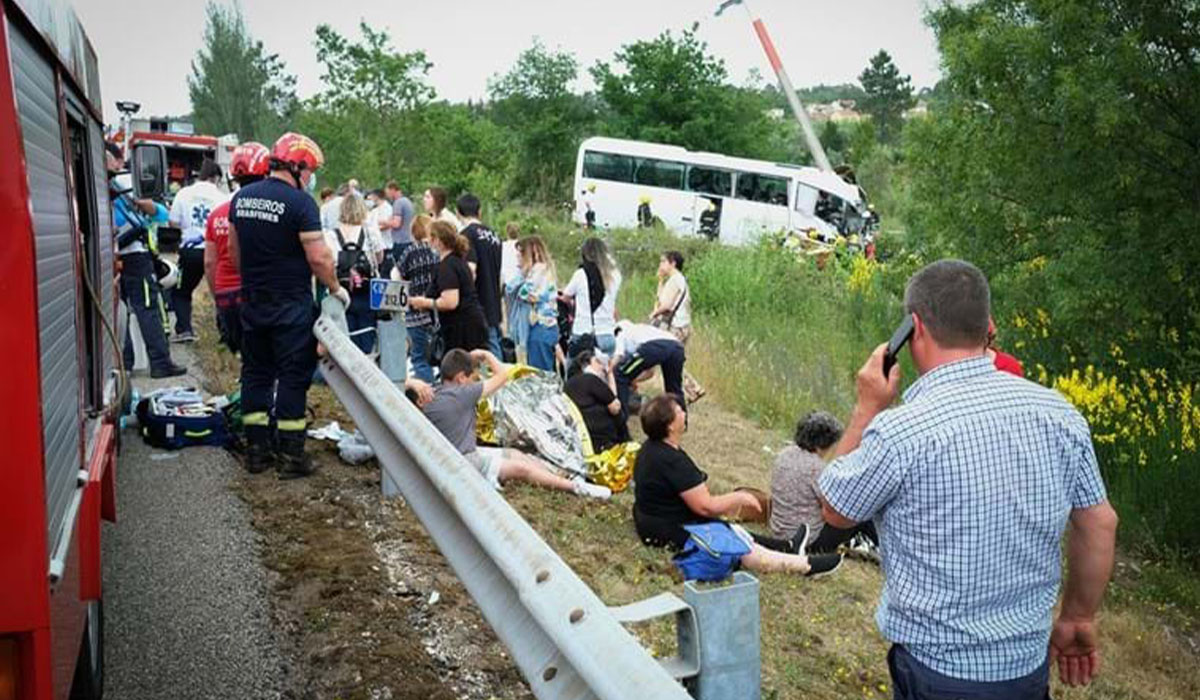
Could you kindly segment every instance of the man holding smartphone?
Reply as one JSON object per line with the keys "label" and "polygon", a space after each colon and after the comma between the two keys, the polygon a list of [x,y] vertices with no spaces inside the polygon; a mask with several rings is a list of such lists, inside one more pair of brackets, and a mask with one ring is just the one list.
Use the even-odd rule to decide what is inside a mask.
{"label": "man holding smartphone", "polygon": [[[905,700],[967,696],[980,699],[1041,700],[1048,697],[1049,664],[1056,662],[1065,685],[1087,685],[1101,666],[1095,617],[1112,571],[1117,517],[1107,501],[1086,420],[1057,392],[997,370],[986,353],[991,296],[985,276],[970,263],[945,259],[923,268],[909,280],[904,303],[913,323],[909,352],[921,376],[905,393],[902,405],[889,409],[901,382],[898,364],[884,375],[885,344],[878,347],[857,376],[857,403],[833,461],[818,479],[826,522],[842,529],[873,519],[880,530],[885,583],[876,617],[881,632],[893,644],[888,657],[895,698]],[[1050,623],[1061,579],[1060,541],[1068,520],[1071,526],[1067,550],[1069,574],[1059,617]]]}

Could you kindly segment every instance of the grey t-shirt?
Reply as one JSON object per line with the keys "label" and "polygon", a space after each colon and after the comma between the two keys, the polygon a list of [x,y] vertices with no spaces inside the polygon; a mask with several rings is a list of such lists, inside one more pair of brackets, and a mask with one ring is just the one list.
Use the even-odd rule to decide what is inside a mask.
{"label": "grey t-shirt", "polygon": [[397,244],[407,244],[413,242],[412,231],[412,225],[414,217],[414,207],[411,201],[407,197],[402,195],[393,202],[393,215],[401,218],[401,228],[397,231],[393,231],[393,242]]}
{"label": "grey t-shirt", "polygon": [[451,384],[442,384],[436,388],[433,400],[423,408],[426,416],[462,454],[466,455],[476,451],[476,406],[482,395],[483,389],[482,381],[465,385]]}
{"label": "grey t-shirt", "polygon": [[816,482],[825,466],[824,461],[816,454],[807,451],[793,444],[783,449],[776,458],[771,478],[771,509],[769,526],[773,534],[779,537],[791,537],[803,522],[810,526],[809,542],[813,542],[824,526]]}

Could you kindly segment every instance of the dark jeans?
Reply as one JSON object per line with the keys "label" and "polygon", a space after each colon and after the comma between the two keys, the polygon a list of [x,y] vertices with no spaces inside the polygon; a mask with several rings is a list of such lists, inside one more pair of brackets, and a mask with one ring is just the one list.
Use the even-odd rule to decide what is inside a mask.
{"label": "dark jeans", "polygon": [[889,671],[893,682],[893,700],[1050,700],[1049,689],[1049,658],[1032,673],[1024,677],[1006,681],[992,682],[980,682],[953,678],[941,674],[927,667],[916,659],[901,645],[896,644],[891,647],[888,654]]}
{"label": "dark jeans", "polygon": [[812,553],[832,553],[842,544],[848,541],[858,534],[863,534],[870,538],[873,543],[878,547],[879,540],[873,522],[866,521],[848,529],[842,529],[834,527],[826,523],[815,540],[805,550]]}
{"label": "dark jeans", "polygon": [[240,315],[241,295],[240,290],[233,290],[214,294],[218,327],[222,341],[233,353],[239,353],[241,349],[242,337],[242,327]]}
{"label": "dark jeans", "polygon": [[178,255],[178,259],[181,275],[181,279],[175,288],[171,290],[172,308],[176,316],[175,331],[179,334],[195,332],[192,325],[192,293],[204,277],[204,248],[180,248]]}
{"label": "dark jeans", "polygon": [[[374,329],[376,322],[376,312],[370,309],[369,290],[365,289],[351,293],[351,304],[346,310],[346,317],[349,333],[366,329]],[[370,331],[351,335],[351,339],[364,354],[370,353],[374,347],[376,340],[376,332]]]}
{"label": "dark jeans", "polygon": [[414,377],[431,384],[434,382],[433,369],[428,360],[428,348],[431,336],[432,326],[426,325],[425,326],[411,327],[407,329],[409,343],[408,348]]}
{"label": "dark jeans", "polygon": [[638,347],[631,361],[622,363],[622,369],[616,373],[617,394],[623,408],[627,409],[631,391],[631,384],[640,374],[652,368],[661,366],[665,391],[683,398],[683,371],[685,360],[685,353],[683,345],[677,341],[664,339],[647,342]]}
{"label": "dark jeans", "polygon": [[[121,279],[121,296],[129,311],[136,317],[152,370],[166,368],[172,364],[164,328],[165,309],[163,305],[161,288],[154,273],[153,261],[149,252],[129,253],[121,257],[122,266]],[[126,369],[132,369],[134,362],[134,351],[130,331],[127,327],[124,341],[123,360]]]}
{"label": "dark jeans", "polygon": [[499,360],[502,356],[502,348],[500,342],[502,335],[500,328],[497,326],[488,326],[487,331],[487,349]]}

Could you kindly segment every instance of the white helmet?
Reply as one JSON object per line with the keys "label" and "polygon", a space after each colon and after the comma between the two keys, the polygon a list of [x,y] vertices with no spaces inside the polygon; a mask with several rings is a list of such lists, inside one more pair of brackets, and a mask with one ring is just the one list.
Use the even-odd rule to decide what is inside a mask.
{"label": "white helmet", "polygon": [[180,272],[176,263],[166,259],[158,258],[155,265],[156,271],[156,276],[160,285],[163,290],[168,290],[177,286],[180,280]]}

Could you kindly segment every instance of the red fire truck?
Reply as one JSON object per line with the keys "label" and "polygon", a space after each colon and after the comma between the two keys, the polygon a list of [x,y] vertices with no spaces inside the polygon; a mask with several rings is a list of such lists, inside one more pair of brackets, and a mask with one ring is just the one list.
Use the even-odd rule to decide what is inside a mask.
{"label": "red fire truck", "polygon": [[122,381],[117,373],[115,266],[96,55],[67,0],[0,0],[0,154],[0,213],[5,239],[0,251],[0,346],[4,350],[0,381],[3,392],[0,407],[0,521],[0,700],[25,699],[99,698],[102,684],[101,519],[115,520],[114,470]]}

